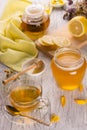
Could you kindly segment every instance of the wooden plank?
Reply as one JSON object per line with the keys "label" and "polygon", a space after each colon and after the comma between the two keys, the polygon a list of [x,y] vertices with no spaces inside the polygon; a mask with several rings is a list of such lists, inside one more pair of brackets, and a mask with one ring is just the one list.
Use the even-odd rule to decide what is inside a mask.
{"label": "wooden plank", "polygon": [[[67,24],[65,25],[60,29],[59,29],[52,34],[47,34],[51,36],[51,35],[54,36],[59,36],[66,37],[70,40],[71,44],[71,47],[80,48],[81,48],[85,45],[87,44],[87,34],[86,34],[83,36],[79,38],[73,37],[70,33],[68,29],[68,25]],[[37,47],[41,52],[45,53],[48,57],[52,58],[53,57],[56,50],[57,49],[53,50],[50,50],[49,48],[49,50],[45,47],[40,44],[38,40],[35,42]]]}

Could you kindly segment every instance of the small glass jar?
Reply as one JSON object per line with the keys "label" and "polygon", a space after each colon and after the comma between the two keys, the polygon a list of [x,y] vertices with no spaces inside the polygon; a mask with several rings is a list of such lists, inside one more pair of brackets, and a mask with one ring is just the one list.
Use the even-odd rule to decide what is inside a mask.
{"label": "small glass jar", "polygon": [[66,48],[60,48],[62,49],[58,49],[55,53],[54,57],[51,63],[51,67],[52,69],[53,75],[59,87],[65,90],[72,90],[76,89],[80,86],[84,76],[86,69],[86,61],[84,57],[82,55],[78,49]]}
{"label": "small glass jar", "polygon": [[21,26],[24,33],[28,35],[32,40],[35,40],[42,36],[48,27],[50,22],[50,20],[49,16],[45,11],[43,6],[39,4],[35,5],[36,4],[32,5],[29,5],[31,6],[26,7],[24,15],[22,17],[22,22]]}

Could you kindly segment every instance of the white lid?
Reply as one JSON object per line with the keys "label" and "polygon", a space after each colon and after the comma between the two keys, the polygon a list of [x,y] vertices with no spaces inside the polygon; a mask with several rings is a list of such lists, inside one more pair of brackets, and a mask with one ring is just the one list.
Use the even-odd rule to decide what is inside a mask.
{"label": "white lid", "polygon": [[26,14],[31,18],[37,18],[42,16],[44,12],[44,7],[42,5],[38,4],[37,5],[33,4],[34,5],[27,6],[25,10]]}

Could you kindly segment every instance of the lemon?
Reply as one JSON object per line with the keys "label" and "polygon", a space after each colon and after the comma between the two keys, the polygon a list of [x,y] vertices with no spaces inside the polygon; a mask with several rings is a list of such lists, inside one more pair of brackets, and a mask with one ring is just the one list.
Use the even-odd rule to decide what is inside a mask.
{"label": "lemon", "polygon": [[57,36],[53,38],[53,43],[57,45],[59,47],[67,47],[71,45],[71,43],[69,39],[65,37],[59,36]]}
{"label": "lemon", "polygon": [[41,38],[39,38],[38,42],[43,46],[49,46],[49,44],[43,42]]}
{"label": "lemon", "polygon": [[43,36],[40,40],[43,42],[40,44],[46,45],[44,46],[54,45],[53,41],[52,40],[52,36],[48,35]]}
{"label": "lemon", "polygon": [[71,43],[69,39],[65,37],[61,36],[54,36],[46,35],[41,38],[38,39],[40,40],[38,40],[41,45],[44,46],[50,46],[63,47],[67,47],[71,45]]}
{"label": "lemon", "polygon": [[62,0],[52,0],[52,4],[63,4],[65,2]]}
{"label": "lemon", "polygon": [[53,42],[53,36],[47,35],[44,36],[38,39],[38,42],[45,51],[50,51],[58,49],[57,48],[57,44],[56,46]]}
{"label": "lemon", "polygon": [[65,1],[63,0],[51,0],[51,6],[54,7],[61,7],[65,5]]}
{"label": "lemon", "polygon": [[81,16],[77,16],[73,18],[68,22],[68,28],[71,34],[76,37],[80,37],[84,35],[87,31],[87,19],[85,17]]}

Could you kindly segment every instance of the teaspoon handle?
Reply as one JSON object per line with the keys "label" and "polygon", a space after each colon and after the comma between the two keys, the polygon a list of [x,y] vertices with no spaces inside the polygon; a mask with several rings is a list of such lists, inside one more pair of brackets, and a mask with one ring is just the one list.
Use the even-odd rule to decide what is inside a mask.
{"label": "teaspoon handle", "polygon": [[31,119],[39,123],[44,125],[49,126],[51,125],[51,123],[47,123],[43,121],[33,117],[22,113],[20,111],[20,116],[26,117]]}

